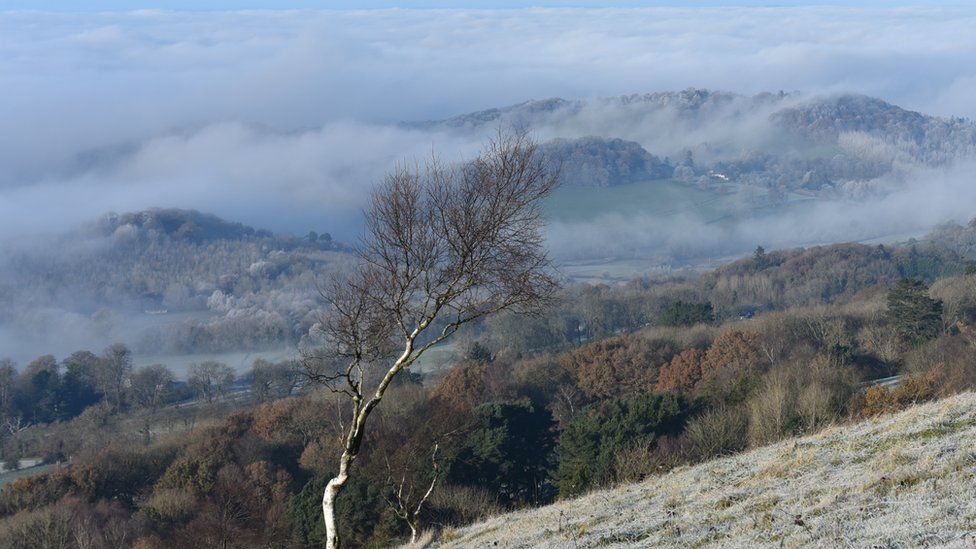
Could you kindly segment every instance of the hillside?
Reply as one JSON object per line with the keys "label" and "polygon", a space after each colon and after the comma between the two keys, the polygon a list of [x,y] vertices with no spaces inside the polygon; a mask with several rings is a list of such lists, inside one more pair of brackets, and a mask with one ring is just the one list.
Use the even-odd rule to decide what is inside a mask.
{"label": "hillside", "polygon": [[776,112],[772,117],[776,122],[786,128],[822,142],[834,142],[843,134],[858,133],[872,136],[894,146],[903,147],[913,158],[928,163],[940,163],[955,157],[972,154],[976,145],[976,125],[969,121],[958,118],[945,119],[907,110],[878,99],[860,95],[849,94],[811,101]]}
{"label": "hillside", "polygon": [[537,509],[508,514],[460,530],[445,532],[439,547],[486,547],[708,546],[743,547],[770,546],[943,546],[970,547],[976,540],[976,466],[976,393],[966,393],[851,426],[837,426],[810,437],[786,441],[732,457],[677,469],[660,477]]}
{"label": "hillside", "polygon": [[[973,390],[976,313],[976,272],[953,249],[968,255],[976,227],[945,226],[928,239],[901,248],[844,244],[794,250],[763,251],[698,277],[649,277],[614,286],[567,285],[544,314],[494,316],[444,347],[420,370],[413,368],[390,387],[380,419],[370,425],[369,448],[357,460],[340,522],[350,546],[387,547],[404,541],[408,529],[396,513],[388,479],[399,477],[412,507],[438,471],[444,471],[419,522],[447,533],[445,545],[465,539],[472,545],[643,543],[650,545],[770,545],[776,542],[833,546],[846,535],[859,547],[876,523],[900,520],[902,534],[917,521],[933,532],[952,531],[918,513],[955,515],[954,528],[972,527],[971,508],[948,509],[953,494],[965,493],[971,474],[972,396],[958,406],[928,407],[914,414],[851,427],[849,420]],[[103,382],[123,352],[87,344],[69,355],[48,347],[34,347],[47,354],[20,365],[0,359],[0,384],[8,396],[0,416],[6,426],[30,426],[0,438],[0,457],[72,464],[11,483],[0,492],[0,547],[38,530],[50,536],[70,529],[74,517],[85,517],[147,547],[221,546],[250,547],[317,547],[322,545],[322,489],[331,476],[345,396],[312,388],[292,398],[264,401],[294,393],[293,363],[256,361],[256,354],[237,359],[246,390],[215,397],[213,405],[151,407],[159,366],[135,367],[120,390]],[[201,325],[227,345],[260,329],[263,308],[245,308],[244,295],[222,295],[207,302],[217,319]],[[667,470],[675,472],[644,484],[570,501],[599,487],[642,480]],[[201,393],[199,381],[165,389],[163,404]],[[848,429],[767,448],[768,444],[818,432],[842,421]],[[858,389],[892,375],[901,380],[897,389]],[[271,287],[250,297],[300,296]],[[208,342],[199,327],[186,332],[189,342]],[[516,509],[525,510],[473,528],[468,526]],[[931,496],[941,500],[931,512],[918,503]],[[837,518],[863,521],[831,531]],[[110,398],[128,405],[113,415]],[[103,509],[111,510],[114,523],[99,518]],[[710,462],[751,448],[751,454]],[[157,359],[172,369],[176,356]]]}

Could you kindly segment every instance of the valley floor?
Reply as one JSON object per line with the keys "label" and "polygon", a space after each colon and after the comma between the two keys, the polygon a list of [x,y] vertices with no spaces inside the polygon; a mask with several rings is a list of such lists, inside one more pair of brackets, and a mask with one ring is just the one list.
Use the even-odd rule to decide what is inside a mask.
{"label": "valley floor", "polygon": [[593,493],[579,499],[560,502],[550,506],[503,515],[462,529],[444,532],[437,544],[443,547],[603,547],[607,546],[746,547],[917,547],[921,546],[976,547],[976,394],[968,393],[856,424],[833,427],[812,436],[787,441],[734,456],[679,469],[644,482]]}

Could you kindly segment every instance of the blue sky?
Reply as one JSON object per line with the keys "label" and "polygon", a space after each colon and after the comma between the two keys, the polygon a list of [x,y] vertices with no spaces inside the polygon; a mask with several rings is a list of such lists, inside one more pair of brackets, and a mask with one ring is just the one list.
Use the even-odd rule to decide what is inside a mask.
{"label": "blue sky", "polygon": [[689,0],[682,1],[666,0],[637,1],[633,0],[599,1],[591,0],[466,0],[450,2],[431,0],[392,1],[388,0],[312,0],[290,1],[250,0],[175,0],[153,1],[109,0],[0,0],[0,10],[15,10],[92,11],[146,9],[201,10],[279,9],[294,8],[331,9],[418,8],[510,8],[543,7],[654,7],[734,6],[753,7],[778,6],[814,6],[819,5],[881,7],[893,5],[967,5],[963,0],[951,2],[923,2],[879,0]]}

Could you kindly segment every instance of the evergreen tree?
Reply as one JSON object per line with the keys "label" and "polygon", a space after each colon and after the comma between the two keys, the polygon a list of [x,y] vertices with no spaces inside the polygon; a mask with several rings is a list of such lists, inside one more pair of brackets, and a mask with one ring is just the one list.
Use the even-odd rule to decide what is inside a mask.
{"label": "evergreen tree", "polygon": [[614,399],[593,405],[583,410],[567,427],[560,436],[557,452],[559,462],[556,477],[560,497],[577,495],[592,487],[605,484],[613,480],[616,455],[630,445],[642,439],[651,440],[662,434],[675,432],[683,425],[684,414],[680,400],[670,393],[643,393],[626,400]]}
{"label": "evergreen tree", "polygon": [[914,345],[921,344],[938,336],[942,329],[942,302],[928,297],[928,287],[921,280],[905,278],[889,291],[887,298],[887,316],[889,321],[903,339]]}
{"label": "evergreen tree", "polygon": [[755,265],[757,269],[762,269],[768,266],[769,259],[763,246],[758,245],[754,252],[753,256],[753,260]]}
{"label": "evergreen tree", "polygon": [[710,323],[714,321],[713,308],[709,302],[701,303],[688,302],[681,300],[677,300],[668,307],[664,312],[661,317],[660,323],[667,326],[691,326],[700,323]]}
{"label": "evergreen tree", "polygon": [[21,408],[24,412],[25,418],[32,423],[48,423],[60,418],[62,404],[60,398],[61,381],[58,363],[52,355],[45,355],[31,362],[20,375],[20,388]]}
{"label": "evergreen tree", "polygon": [[103,397],[98,393],[97,386],[98,382],[96,378],[99,368],[99,358],[91,352],[85,351],[77,351],[62,361],[64,372],[62,379],[62,398],[64,402],[63,419],[69,419],[78,415],[87,407],[96,403]]}
{"label": "evergreen tree", "polygon": [[453,483],[480,486],[490,486],[496,490],[500,501],[504,503],[537,503],[548,498],[545,485],[548,475],[550,455],[554,442],[552,434],[553,420],[548,410],[535,406],[527,399],[514,402],[501,402],[485,404],[474,409],[475,419],[466,431],[456,457],[450,468],[449,477]]}

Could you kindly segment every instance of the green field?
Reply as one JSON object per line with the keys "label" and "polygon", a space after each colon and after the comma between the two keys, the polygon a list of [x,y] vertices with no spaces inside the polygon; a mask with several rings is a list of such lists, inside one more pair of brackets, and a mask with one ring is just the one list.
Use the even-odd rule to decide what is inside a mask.
{"label": "green field", "polygon": [[727,185],[732,192],[721,192],[717,186],[702,188],[697,185],[673,180],[656,180],[601,188],[558,188],[546,204],[546,216],[550,221],[569,225],[591,223],[599,225],[632,221],[639,224],[650,218],[660,222],[656,224],[661,237],[622,250],[614,245],[618,241],[609,241],[606,249],[589,256],[564,257],[559,266],[561,272],[572,280],[591,283],[623,282],[663,270],[680,269],[706,270],[750,252],[750,246],[733,247],[734,240],[719,253],[714,249],[696,254],[694,244],[671,248],[668,243],[681,228],[714,227],[725,235],[733,235],[745,223],[771,216],[801,217],[817,201],[808,195],[791,193],[785,203],[771,205],[762,189],[755,189],[753,198],[741,197],[742,188],[734,183]]}
{"label": "green field", "polygon": [[38,462],[38,464],[24,467],[17,470],[0,473],[0,491],[6,485],[21,478],[36,475],[54,470],[58,466],[54,464],[47,464],[39,463],[40,460],[30,460]]}
{"label": "green field", "polygon": [[634,215],[648,215],[662,217],[694,213],[706,219],[716,219],[722,217],[730,197],[709,189],[703,189],[691,184],[670,180],[657,180],[630,184],[596,188],[561,188],[556,190],[546,204],[546,216],[555,221],[588,221],[613,212],[624,217]]}
{"label": "green field", "polygon": [[459,361],[461,351],[457,345],[457,341],[453,340],[447,340],[449,341],[433,347],[423,354],[419,360],[410,369],[417,373],[427,374],[438,371]]}

